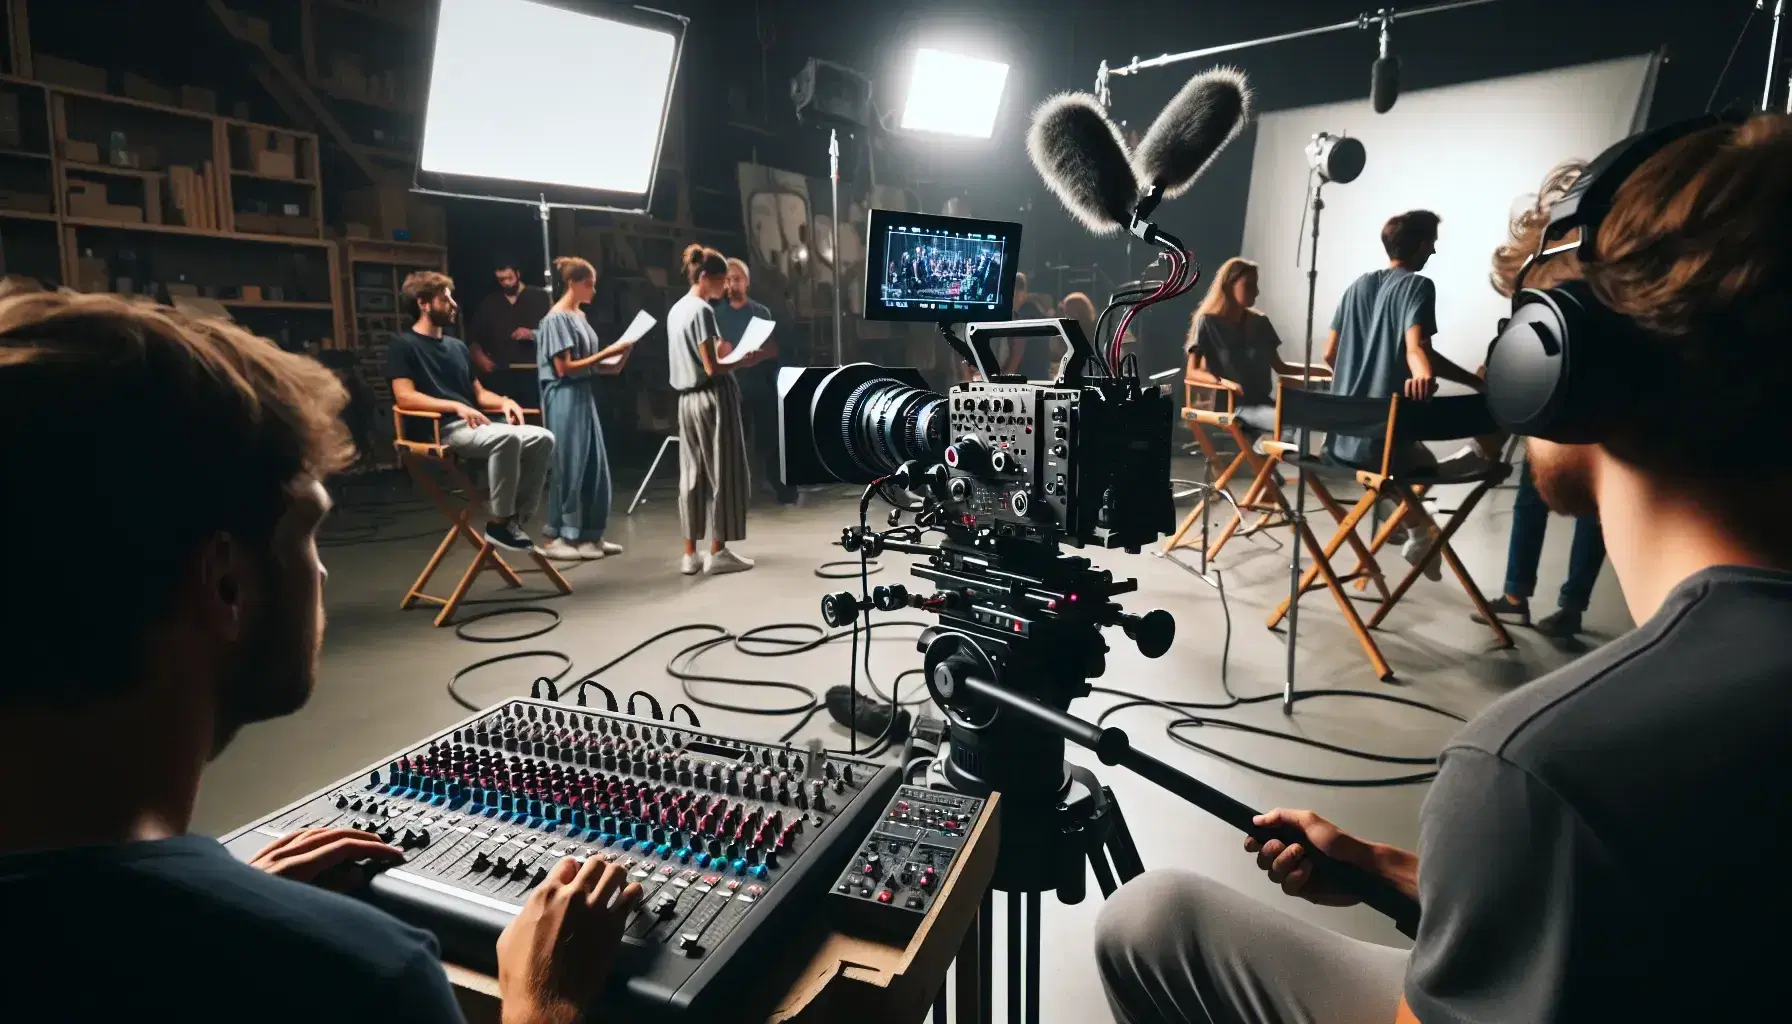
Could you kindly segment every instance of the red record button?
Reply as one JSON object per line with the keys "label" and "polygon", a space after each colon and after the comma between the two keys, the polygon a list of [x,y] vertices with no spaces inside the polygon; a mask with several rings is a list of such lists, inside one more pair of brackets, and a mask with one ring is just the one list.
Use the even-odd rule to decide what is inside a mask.
{"label": "red record button", "polygon": [[884,904],[888,904],[892,902],[893,898],[893,891],[885,889],[879,892],[876,897],[877,901]]}

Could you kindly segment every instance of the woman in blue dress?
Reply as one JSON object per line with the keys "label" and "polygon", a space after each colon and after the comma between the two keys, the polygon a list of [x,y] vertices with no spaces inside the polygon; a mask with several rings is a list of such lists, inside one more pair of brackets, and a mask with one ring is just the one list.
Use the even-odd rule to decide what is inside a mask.
{"label": "woman in blue dress", "polygon": [[545,524],[541,532],[551,540],[542,549],[547,557],[560,560],[596,559],[621,553],[623,547],[603,540],[611,502],[612,482],[597,405],[596,376],[619,372],[624,359],[611,366],[599,366],[604,360],[626,355],[631,346],[619,344],[604,347],[581,309],[595,294],[596,276],[593,266],[581,257],[560,257],[552,264],[563,284],[563,293],[536,330],[538,369],[544,425],[556,435],[555,464],[550,486]]}

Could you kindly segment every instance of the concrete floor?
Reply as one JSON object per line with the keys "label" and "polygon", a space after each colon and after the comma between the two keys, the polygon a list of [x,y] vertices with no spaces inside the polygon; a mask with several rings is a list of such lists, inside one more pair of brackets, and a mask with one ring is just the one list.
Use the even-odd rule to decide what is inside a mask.
{"label": "concrete floor", "polygon": [[[677,574],[678,526],[667,474],[634,517],[620,514],[640,473],[625,470],[609,538],[628,547],[624,555],[568,569],[576,593],[548,601],[565,619],[556,631],[531,641],[499,645],[471,644],[431,625],[431,610],[397,611],[398,600],[439,536],[439,522],[400,479],[358,483],[346,491],[331,529],[338,540],[364,539],[377,521],[380,539],[327,548],[329,629],[316,694],[300,714],[247,729],[206,774],[195,829],[218,834],[328,783],[467,715],[444,691],[449,676],[464,664],[510,650],[558,649],[583,673],[669,625],[710,620],[736,631],[767,622],[819,623],[818,597],[841,586],[814,578],[817,563],[844,555],[832,542],[855,515],[845,489],[812,493],[801,508],[756,507],[742,550],[760,562],[753,572],[711,579]],[[1515,630],[1516,650],[1493,650],[1488,630],[1469,621],[1469,603],[1453,579],[1418,583],[1378,638],[1400,679],[1378,683],[1328,595],[1312,594],[1300,627],[1298,677],[1301,688],[1357,688],[1397,693],[1466,714],[1631,626],[1608,567],[1595,592],[1586,644],[1558,645],[1527,630]],[[1280,908],[1361,938],[1398,944],[1392,926],[1370,910],[1326,910],[1285,898],[1258,875],[1237,833],[1149,784],[1074,750],[1071,759],[1094,767],[1124,806],[1147,867],[1194,867]],[[1224,617],[1216,591],[1163,558],[1098,552],[1096,562],[1141,582],[1124,604],[1133,612],[1165,608],[1177,618],[1176,644],[1161,660],[1146,660],[1116,631],[1103,684],[1174,700],[1217,700]],[[1182,748],[1164,736],[1162,712],[1132,709],[1114,718],[1139,746],[1253,806],[1310,806],[1364,836],[1412,846],[1425,786],[1354,790],[1287,783]],[[1236,692],[1254,694],[1280,689],[1285,665],[1285,638],[1262,623],[1288,586],[1284,534],[1234,542],[1221,556],[1233,621],[1229,677]],[[1433,755],[1452,732],[1451,720],[1378,701],[1317,698],[1285,718],[1274,701],[1231,713],[1237,719],[1293,734],[1400,755]],[[1042,1017],[1047,1023],[1104,1020],[1107,1014],[1089,949],[1098,900],[1067,907],[1047,898]],[[1216,747],[1294,773],[1362,778],[1414,770],[1371,764],[1260,737],[1229,733],[1205,739]],[[848,649],[840,644],[773,662],[721,649],[700,664],[718,674],[787,678],[821,691],[846,679]],[[1494,493],[1457,536],[1457,553],[1491,597],[1502,582],[1512,491]],[[556,659],[541,657],[496,666],[467,678],[462,692],[480,704],[526,693],[530,679],[559,670]],[[672,638],[605,675],[613,689],[646,689],[668,705],[685,697],[661,666],[682,643]],[[794,720],[701,710],[704,727],[762,740],[777,738]],[[919,662],[910,630],[893,628],[871,657],[880,684]],[[1541,573],[1539,614],[1551,608],[1572,532],[1559,523],[1550,533]],[[789,694],[710,686],[703,695],[757,707],[789,702]],[[843,747],[847,736],[823,714],[800,733]],[[1071,706],[1089,719],[1118,699],[1096,694]],[[513,598],[488,574],[481,598]],[[892,566],[873,582],[907,579]],[[494,634],[535,622],[491,623]],[[1179,465],[1177,476],[1199,477],[1198,465]],[[1404,565],[1395,554],[1383,561],[1389,572]],[[997,950],[1006,948],[998,911]],[[996,1006],[1006,998],[998,970]]]}

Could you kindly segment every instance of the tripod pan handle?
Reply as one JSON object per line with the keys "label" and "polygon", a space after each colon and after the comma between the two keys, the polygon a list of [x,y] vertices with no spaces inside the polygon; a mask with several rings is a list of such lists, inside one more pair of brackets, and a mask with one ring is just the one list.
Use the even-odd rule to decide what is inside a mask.
{"label": "tripod pan handle", "polygon": [[1287,845],[1299,843],[1305,852],[1306,859],[1313,864],[1312,882],[1356,895],[1362,902],[1392,919],[1398,931],[1410,938],[1415,938],[1420,914],[1419,903],[1397,888],[1386,879],[1354,865],[1333,858],[1319,851],[1300,829],[1293,826],[1270,828],[1252,825],[1246,831],[1261,842],[1275,838]]}

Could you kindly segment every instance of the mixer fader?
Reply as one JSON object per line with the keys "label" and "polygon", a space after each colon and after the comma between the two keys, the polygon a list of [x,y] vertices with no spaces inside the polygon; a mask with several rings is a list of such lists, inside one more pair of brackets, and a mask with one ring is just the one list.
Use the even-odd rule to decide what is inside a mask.
{"label": "mixer fader", "polygon": [[896,769],[857,759],[744,741],[663,722],[519,698],[474,717],[404,752],[224,838],[233,853],[246,859],[272,838],[305,827],[351,827],[371,831],[405,851],[404,862],[374,876],[367,899],[437,934],[447,957],[476,968],[494,969],[495,937],[560,858],[598,858],[624,864],[646,895],[625,929],[625,955],[608,1000],[655,1017],[730,1019],[740,983],[758,962],[751,947],[783,915],[820,894],[838,875],[896,787]]}

